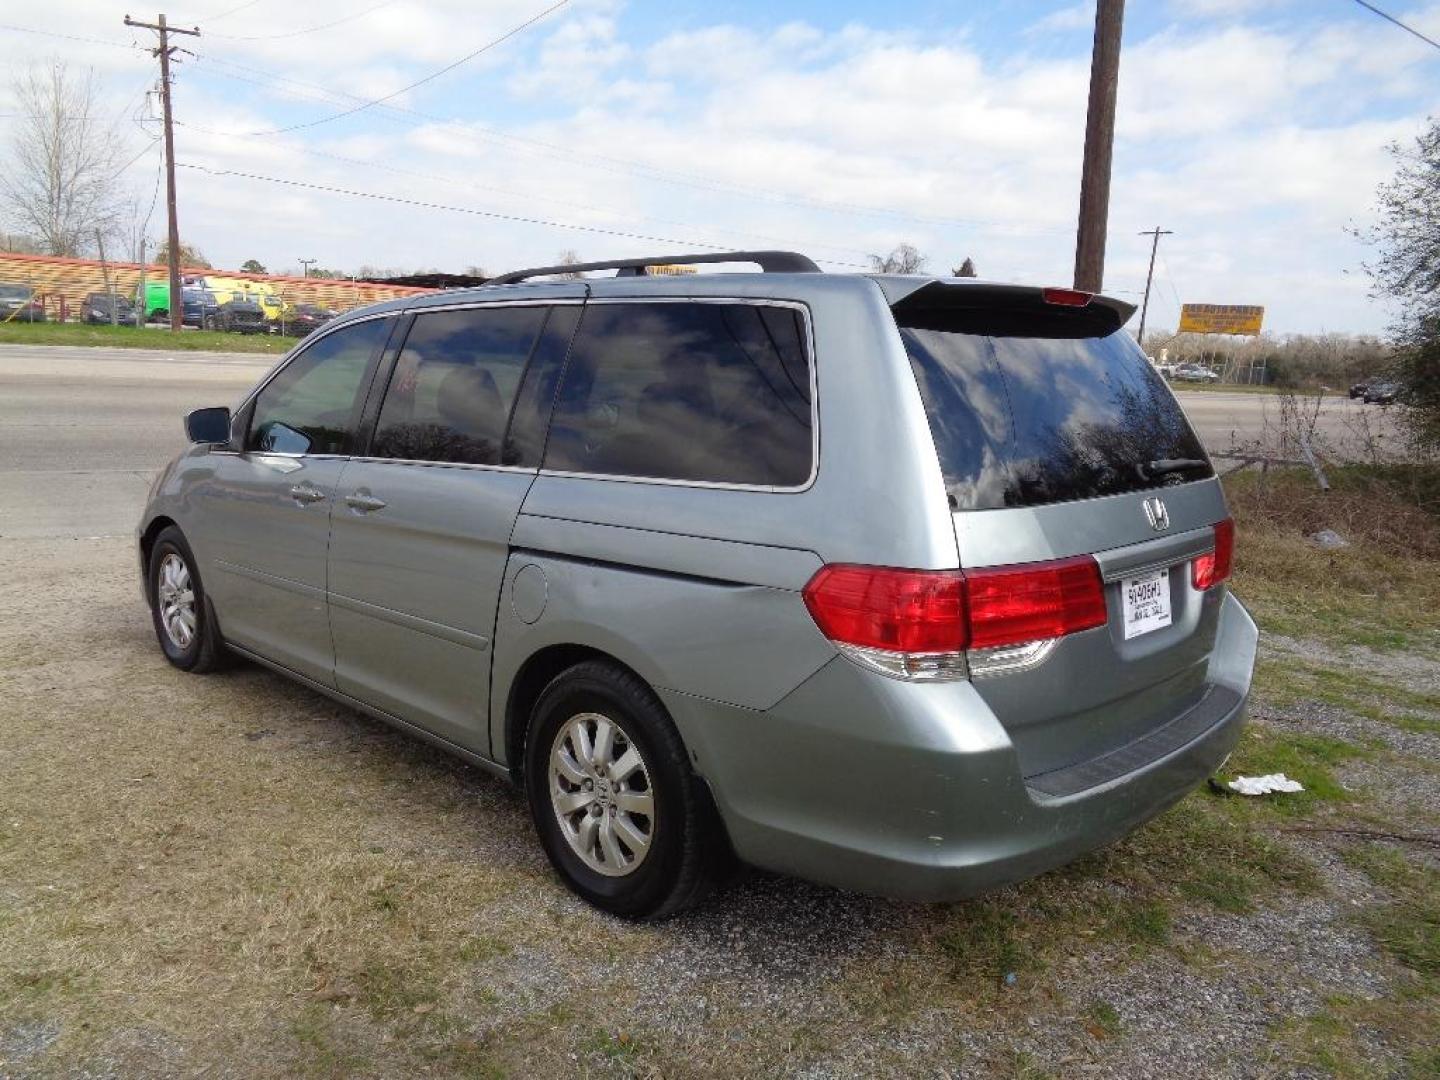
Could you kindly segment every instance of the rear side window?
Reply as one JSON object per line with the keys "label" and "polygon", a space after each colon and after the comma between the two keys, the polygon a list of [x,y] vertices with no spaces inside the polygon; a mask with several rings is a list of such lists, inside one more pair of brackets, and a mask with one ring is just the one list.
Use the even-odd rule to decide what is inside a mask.
{"label": "rear side window", "polygon": [[800,311],[789,307],[737,303],[627,302],[588,305],[575,341],[557,401],[544,462],[547,469],[606,475],[780,487],[803,486],[812,471],[813,442],[810,369]]}
{"label": "rear side window", "polygon": [[370,456],[423,461],[481,464],[500,464],[503,438],[525,367],[548,312],[544,306],[517,306],[449,311],[418,315],[395,365],[376,426]]}
{"label": "rear side window", "polygon": [[1214,476],[1202,447],[1172,394],[1124,330],[1095,338],[976,333],[972,315],[964,333],[936,327],[933,317],[922,328],[901,324],[901,333],[919,384],[952,505],[957,510],[1020,507],[1110,495]]}
{"label": "rear side window", "polygon": [[371,362],[389,334],[392,320],[383,318],[353,324],[337,330],[317,340],[287,364],[256,397],[246,450],[287,454],[352,454],[356,439],[357,399]]}

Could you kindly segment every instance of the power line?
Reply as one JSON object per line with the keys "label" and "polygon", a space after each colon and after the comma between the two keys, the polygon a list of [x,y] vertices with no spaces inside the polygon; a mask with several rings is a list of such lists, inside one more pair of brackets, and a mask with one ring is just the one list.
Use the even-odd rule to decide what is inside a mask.
{"label": "power line", "polygon": [[[514,144],[528,152],[576,162],[601,170],[691,189],[767,200],[771,202],[834,213],[858,214],[944,228],[982,227],[1013,235],[1069,235],[1068,230],[1053,226],[1031,225],[976,218],[944,218],[861,204],[832,201],[725,182],[659,168],[639,161],[600,154],[587,154],[562,145],[433,114],[405,106],[389,104],[380,106],[376,114],[397,123],[406,123],[405,117],[436,124],[465,126],[461,136],[476,142],[485,139]],[[357,96],[253,66],[240,64],[208,53],[198,57],[202,62],[266,77],[266,82],[211,67],[213,74],[299,97],[303,96],[274,85],[277,80],[337,98],[360,100]],[[221,131],[189,124],[193,130],[225,138],[254,137],[256,133]]]}
{"label": "power line", "polygon": [[1391,15],[1365,0],[1354,0],[1361,6],[1437,49],[1440,49],[1440,43],[1422,33],[1418,30],[1397,18]]}
{"label": "power line", "polygon": [[127,43],[112,40],[68,34],[5,23],[0,23],[0,30],[4,30],[92,44],[98,44],[130,50],[140,50],[144,48],[133,42]]}
{"label": "power line", "polygon": [[274,41],[292,38],[332,28],[361,18],[381,9],[394,4],[398,0],[382,0],[373,6],[329,22],[285,33],[244,36],[221,34],[211,34],[210,37],[236,41]]}
{"label": "power line", "polygon": [[493,40],[424,77],[381,97],[366,101],[352,108],[315,120],[267,131],[248,133],[254,135],[276,135],[316,127],[370,109],[435,80],[515,36],[571,2],[571,0],[559,0],[551,6]]}
{"label": "power line", "polygon": [[240,12],[256,5],[260,0],[244,0],[246,1],[217,14],[211,15],[202,20],[208,23],[212,23],[221,19],[229,17]]}
{"label": "power line", "polygon": [[[194,163],[177,163],[179,167],[201,171],[216,177],[230,176],[297,188],[367,199],[418,208],[463,214],[513,222],[686,247],[722,251],[729,250],[729,245],[620,230],[535,217],[511,214],[471,207],[462,207],[384,194],[227,169],[214,169]],[[866,269],[865,264],[826,260],[816,260],[833,265]]]}
{"label": "power line", "polygon": [[[630,222],[645,222],[688,229],[697,227],[692,222],[649,216],[636,216],[617,208],[559,198],[532,191],[522,192],[476,182],[473,178],[453,176],[404,168],[377,162],[330,153],[305,146],[295,146],[287,149],[307,156],[340,163],[348,166],[372,169],[398,176],[435,182],[461,188],[469,192],[484,191],[507,197],[540,201],[571,208],[629,218]],[[795,241],[742,229],[724,228],[724,234],[785,246],[795,246]],[[808,249],[818,248],[855,255],[865,255],[862,249],[807,241],[803,246]],[[204,130],[176,119],[176,125],[196,130]]]}

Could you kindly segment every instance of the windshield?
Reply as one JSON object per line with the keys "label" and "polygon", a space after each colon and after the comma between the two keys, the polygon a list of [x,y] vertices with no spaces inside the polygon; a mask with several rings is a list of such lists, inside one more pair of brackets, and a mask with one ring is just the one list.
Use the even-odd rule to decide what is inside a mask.
{"label": "windshield", "polygon": [[924,400],[952,507],[959,510],[1030,506],[1109,495],[1214,476],[1203,449],[1172,394],[1127,333],[1121,329],[1102,337],[1034,337],[954,331],[904,326],[900,329]]}
{"label": "windshield", "polygon": [[32,292],[30,288],[24,286],[8,285],[0,285],[0,299],[5,299],[9,300],[14,299],[23,300],[29,298]]}

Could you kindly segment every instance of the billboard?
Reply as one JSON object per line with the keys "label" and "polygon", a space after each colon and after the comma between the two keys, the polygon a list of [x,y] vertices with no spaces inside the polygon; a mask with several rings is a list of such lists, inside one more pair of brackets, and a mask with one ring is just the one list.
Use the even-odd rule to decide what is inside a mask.
{"label": "billboard", "polygon": [[1264,310],[1262,306],[1197,304],[1183,304],[1178,332],[1185,333],[1213,334],[1258,335],[1261,331]]}

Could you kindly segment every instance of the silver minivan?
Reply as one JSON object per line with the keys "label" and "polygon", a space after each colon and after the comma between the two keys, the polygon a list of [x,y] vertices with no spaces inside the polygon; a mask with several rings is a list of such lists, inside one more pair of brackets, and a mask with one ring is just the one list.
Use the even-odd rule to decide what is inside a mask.
{"label": "silver minivan", "polygon": [[[693,906],[732,859],[848,889],[925,900],[956,898],[1039,873],[1122,836],[1175,802],[1217,768],[1239,738],[1256,650],[1257,628],[1226,586],[1235,538],[1220,484],[1181,407],[1126,331],[1131,306],[1088,293],[928,277],[820,273],[803,255],[740,252],[523,270],[477,288],[388,301],[332,320],[300,344],[234,409],[202,409],[186,418],[191,445],[157,477],[137,533],[144,586],[161,649],[177,668],[206,672],[232,653],[257,661],[525,786],[539,839],[558,873],[587,901],[623,917],[655,918]],[[761,272],[649,275],[646,263],[752,262]],[[551,274],[609,268],[618,275],[556,281]]]}

